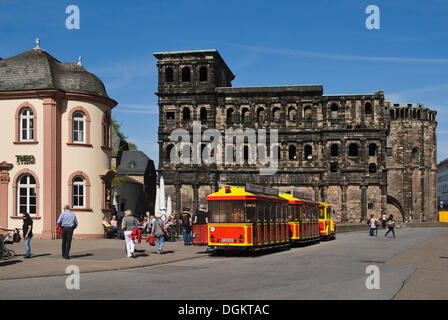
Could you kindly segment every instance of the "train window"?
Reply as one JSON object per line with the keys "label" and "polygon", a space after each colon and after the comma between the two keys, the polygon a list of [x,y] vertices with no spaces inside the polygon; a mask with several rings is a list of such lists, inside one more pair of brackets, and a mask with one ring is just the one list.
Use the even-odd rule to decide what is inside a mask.
{"label": "train window", "polygon": [[291,221],[295,220],[295,211],[297,206],[295,205],[289,205],[288,208],[288,220]]}
{"label": "train window", "polygon": [[219,222],[219,202],[221,201],[209,201],[209,207],[208,205],[209,210],[209,214],[210,222],[213,223]]}
{"label": "train window", "polygon": [[325,211],[324,213],[325,207],[320,207],[319,210],[319,218],[321,219],[325,219]]}
{"label": "train window", "polygon": [[327,219],[331,219],[331,216],[332,210],[331,206],[328,206],[327,211]]}
{"label": "train window", "polygon": [[248,222],[256,222],[256,202],[254,201],[247,201],[246,204],[246,216],[245,221]]}
{"label": "train window", "polygon": [[298,205],[294,205],[295,209],[294,220],[296,221],[300,221],[301,219],[301,206],[297,204]]}
{"label": "train window", "polygon": [[219,206],[217,210],[213,214],[213,222],[218,223],[239,223],[244,222],[244,201],[233,200],[231,201],[225,200],[227,201],[211,201],[213,202],[219,202]]}
{"label": "train window", "polygon": [[265,220],[265,204],[261,202],[257,204],[257,214],[258,222],[264,222]]}

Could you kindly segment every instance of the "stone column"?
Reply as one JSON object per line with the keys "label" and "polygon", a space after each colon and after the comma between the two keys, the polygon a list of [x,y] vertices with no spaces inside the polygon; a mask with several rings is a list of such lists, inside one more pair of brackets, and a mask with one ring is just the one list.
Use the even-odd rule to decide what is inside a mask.
{"label": "stone column", "polygon": [[13,165],[4,161],[0,163],[0,226],[5,227],[3,228],[8,228],[8,187],[10,179],[9,175],[9,171],[13,168]]}
{"label": "stone column", "polygon": [[366,221],[367,219],[367,185],[360,185],[361,193],[361,221]]}
{"label": "stone column", "polygon": [[318,186],[314,186],[313,188],[314,192],[314,201],[320,201],[319,196],[319,188]]}
{"label": "stone column", "polygon": [[327,194],[328,186],[324,185],[326,186],[321,186],[321,201],[323,202],[327,202]]}
{"label": "stone column", "polygon": [[181,200],[181,186],[180,184],[176,184],[175,187],[176,193],[175,198],[176,196],[176,211],[179,215],[180,214],[182,213]]}
{"label": "stone column", "polygon": [[345,184],[343,184],[339,187],[341,187],[341,205],[342,209],[341,220],[342,223],[346,223],[348,222],[347,207],[347,185]]}
{"label": "stone column", "polygon": [[387,210],[387,186],[383,185],[380,186],[381,190],[381,214],[382,216],[384,212],[385,214]]}
{"label": "stone column", "polygon": [[193,213],[197,211],[195,210],[198,210],[199,203],[198,190],[199,187],[198,184],[193,184]]}

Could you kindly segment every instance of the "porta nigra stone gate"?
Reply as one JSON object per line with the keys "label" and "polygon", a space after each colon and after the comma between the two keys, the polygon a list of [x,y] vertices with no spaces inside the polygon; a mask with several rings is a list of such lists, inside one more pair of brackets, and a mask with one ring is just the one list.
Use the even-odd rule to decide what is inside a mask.
{"label": "porta nigra stone gate", "polygon": [[[206,204],[206,196],[225,185],[242,186],[248,183],[263,184],[278,188],[281,192],[288,193],[293,187],[310,194],[317,200],[333,204],[336,222],[359,223],[373,213],[377,217],[383,213],[392,214],[399,221],[434,221],[436,217],[436,112],[414,103],[394,103],[385,98],[383,91],[367,94],[324,95],[322,85],[255,87],[230,87],[234,75],[216,50],[153,53],[157,59],[158,79],[159,129],[158,133],[159,153],[159,174],[165,181],[167,195],[171,195],[174,210],[179,213],[184,205],[194,210],[202,203]],[[261,163],[251,164],[214,164],[172,163],[170,153],[177,141],[171,141],[171,132],[180,128],[188,130],[192,138],[193,121],[200,121],[202,131],[212,128],[219,130],[224,138],[225,129],[264,129],[268,132],[273,129],[278,129],[278,171],[273,175],[260,175]],[[247,143],[244,147],[244,159],[257,150],[256,146]],[[193,152],[189,145],[180,148],[180,155]],[[201,150],[207,145],[203,142]]]}

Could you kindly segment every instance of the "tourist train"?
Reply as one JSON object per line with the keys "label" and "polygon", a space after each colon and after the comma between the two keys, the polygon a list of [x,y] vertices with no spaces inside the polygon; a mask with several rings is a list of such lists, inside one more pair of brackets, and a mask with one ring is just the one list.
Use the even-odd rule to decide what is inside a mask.
{"label": "tourist train", "polygon": [[331,216],[332,210],[330,204],[312,201],[308,195],[292,190],[290,194],[280,194],[278,189],[246,183],[246,188],[226,186],[218,191],[207,196],[209,206],[208,245],[209,249],[218,252],[225,250],[245,250],[249,252],[271,248],[285,247],[310,242],[317,242],[336,238],[336,226]]}

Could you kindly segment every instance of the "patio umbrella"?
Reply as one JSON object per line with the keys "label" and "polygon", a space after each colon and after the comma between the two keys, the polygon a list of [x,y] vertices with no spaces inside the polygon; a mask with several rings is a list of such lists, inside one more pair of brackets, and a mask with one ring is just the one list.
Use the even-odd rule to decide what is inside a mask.
{"label": "patio umbrella", "polygon": [[170,195],[168,195],[167,206],[167,216],[172,216],[172,204]]}
{"label": "patio umbrella", "polygon": [[160,205],[160,198],[159,200],[160,192],[159,187],[157,187],[156,190],[156,200],[154,210],[154,216],[156,217],[160,215],[159,209]]}
{"label": "patio umbrella", "polygon": [[159,198],[160,196],[159,203],[159,209],[160,213],[162,216],[162,220],[165,220],[166,218],[166,208],[165,189],[165,185],[164,180],[162,175],[160,178],[160,189]]}

